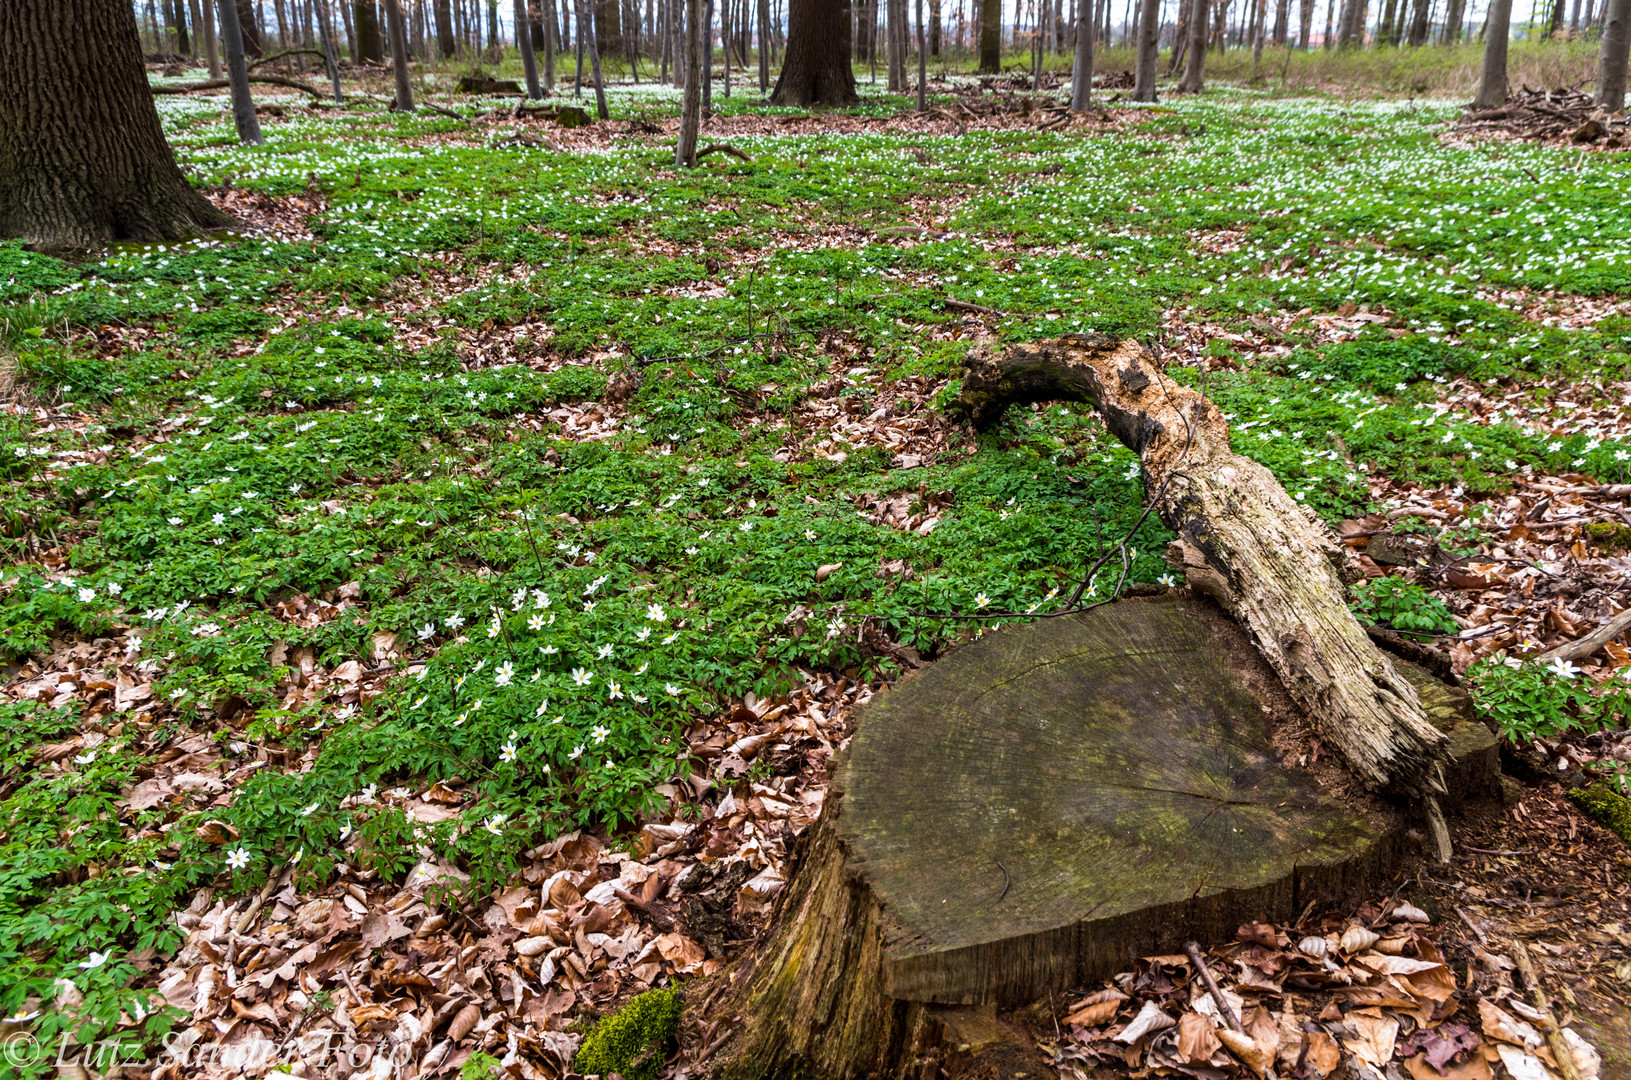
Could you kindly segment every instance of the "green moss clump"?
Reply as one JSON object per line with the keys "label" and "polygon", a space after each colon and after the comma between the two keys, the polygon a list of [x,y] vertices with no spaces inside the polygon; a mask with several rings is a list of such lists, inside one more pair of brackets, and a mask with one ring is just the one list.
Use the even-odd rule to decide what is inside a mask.
{"label": "green moss clump", "polygon": [[677,991],[670,989],[659,989],[640,994],[615,1013],[600,1020],[587,1036],[573,1060],[573,1070],[590,1075],[620,1074],[628,1080],[647,1080],[654,1075],[662,1059],[662,1048],[676,1033],[683,1004]]}
{"label": "green moss clump", "polygon": [[1589,524],[1584,528],[1589,542],[1610,551],[1631,551],[1631,527],[1609,522],[1597,522]]}
{"label": "green moss clump", "polygon": [[1598,785],[1587,789],[1571,791],[1568,796],[1592,819],[1612,831],[1628,844],[1631,844],[1631,801],[1614,793],[1604,786]]}

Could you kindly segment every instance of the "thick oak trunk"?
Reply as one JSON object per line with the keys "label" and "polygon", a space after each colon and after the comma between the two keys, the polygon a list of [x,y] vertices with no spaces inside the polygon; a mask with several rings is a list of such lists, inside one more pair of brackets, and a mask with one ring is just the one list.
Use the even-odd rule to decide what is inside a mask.
{"label": "thick oak trunk", "polygon": [[1348,611],[1334,544],[1306,509],[1292,500],[1265,467],[1230,450],[1227,424],[1218,409],[1196,392],[1166,377],[1140,345],[1092,335],[1078,335],[998,354],[982,348],[970,359],[961,398],[977,425],[993,423],[1010,403],[1066,400],[1093,403],[1115,436],[1141,457],[1148,490],[1155,494],[1158,514],[1179,537],[1168,554],[1192,587],[1214,598],[1249,630],[1257,647],[1313,721],[1323,739],[1368,786],[1424,797],[1438,790],[1445,738],[1429,724],[1414,690]]}
{"label": "thick oak trunk", "polygon": [[782,69],[771,97],[771,104],[796,106],[853,104],[857,99],[850,57],[851,14],[848,0],[790,0],[788,38]]}
{"label": "thick oak trunk", "polygon": [[188,238],[236,223],[189,186],[165,140],[147,84],[134,12],[126,0],[8,0],[0,5],[0,238],[19,238],[38,248],[90,248],[115,240],[159,241]]}

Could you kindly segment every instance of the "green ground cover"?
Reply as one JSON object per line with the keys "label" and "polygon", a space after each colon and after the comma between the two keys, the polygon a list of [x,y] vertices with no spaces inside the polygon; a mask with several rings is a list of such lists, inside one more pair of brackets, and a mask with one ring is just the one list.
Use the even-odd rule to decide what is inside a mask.
{"label": "green ground cover", "polygon": [[[910,469],[879,444],[809,450],[811,392],[858,422],[912,379],[911,408],[939,423],[969,338],[945,296],[1012,313],[994,327],[1014,342],[1094,329],[1157,341],[1173,313],[1229,331],[1295,312],[1282,355],[1212,371],[1206,391],[1235,416],[1235,442],[1328,520],[1369,510],[1372,476],[1498,494],[1518,469],[1622,479],[1627,447],[1589,421],[1559,435],[1514,417],[1472,417],[1441,400],[1448,379],[1505,380],[1544,408],[1549,378],[1588,387],[1625,376],[1631,324],[1619,314],[1571,327],[1518,309],[1512,290],[1614,297],[1631,291],[1631,162],[1528,145],[1459,146],[1440,138],[1455,111],[1445,104],[1302,102],[1235,93],[1160,107],[1098,134],[1005,130],[936,137],[902,125],[853,134],[732,137],[754,157],[675,174],[663,140],[626,138],[574,153],[495,145],[509,132],[358,106],[266,124],[266,147],[238,147],[220,99],[161,100],[169,137],[202,184],[327,199],[311,240],[237,239],[124,249],[78,265],[0,245],[0,340],[30,392],[77,420],[50,427],[33,408],[0,415],[0,653],[14,664],[63,640],[116,636],[152,677],[159,706],[138,723],[106,717],[99,746],[44,769],[32,754],[77,726],[73,711],[5,704],[0,842],[0,1010],[14,1011],[64,977],[81,988],[93,1024],[136,1009],[129,954],[178,942],[167,914],[200,883],[247,889],[293,861],[319,879],[341,860],[400,875],[427,846],[492,886],[530,845],[578,825],[622,829],[670,797],[657,789],[685,770],[683,727],[745,693],[772,694],[805,666],[893,675],[900,662],[866,643],[869,631],[930,657],[975,632],[967,614],[1046,609],[1099,549],[1140,517],[1138,463],[1077,407],[1018,414],[979,438],[945,418],[949,444]],[[130,810],[120,802],[142,764],[197,731],[243,762],[270,746],[304,767],[254,770],[227,806]],[[290,651],[309,647],[321,667],[368,659],[386,634],[402,655],[384,693],[353,705],[333,693],[290,710],[276,694]],[[393,808],[389,789],[457,776],[478,795],[463,817],[426,827]],[[474,364],[458,347],[530,319],[548,327],[510,363]],[[1320,336],[1314,317],[1363,305],[1392,319],[1340,343]],[[1151,520],[1134,536],[1129,581],[1160,581],[1165,531]],[[297,626],[276,604],[347,588],[345,617]],[[939,524],[925,531],[874,523],[867,500],[895,495]],[[585,440],[545,414],[607,400],[602,437]],[[615,118],[671,115],[670,93],[613,92]],[[918,242],[886,231],[931,220],[950,236]],[[195,835],[205,818],[231,826],[239,839],[219,846]],[[901,102],[869,95],[860,111],[885,116]],[[85,331],[97,326],[126,335],[116,351]],[[1092,585],[1108,595],[1120,563]]]}

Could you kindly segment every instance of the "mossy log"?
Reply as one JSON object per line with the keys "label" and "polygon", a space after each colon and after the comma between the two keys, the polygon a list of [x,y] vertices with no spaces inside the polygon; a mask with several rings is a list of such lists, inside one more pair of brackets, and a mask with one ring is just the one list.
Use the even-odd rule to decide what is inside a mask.
{"label": "mossy log", "polygon": [[993,424],[1011,403],[1081,401],[1095,406],[1112,434],[1141,457],[1146,486],[1162,519],[1178,536],[1167,556],[1191,586],[1215,599],[1241,623],[1297,702],[1306,709],[1321,737],[1367,785],[1411,796],[1431,796],[1441,788],[1439,773],[1446,751],[1445,738],[1430,724],[1413,687],[1370,640],[1348,610],[1334,543],[1308,510],[1292,500],[1265,467],[1230,450],[1228,426],[1219,409],[1199,393],[1168,378],[1140,344],[1096,335],[1072,335],[1049,342],[1018,346],[1000,353],[983,346],[970,355],[960,400],[977,426]]}
{"label": "mossy log", "polygon": [[[708,1067],[727,1078],[976,1075],[1042,1075],[1034,1048],[1001,1013],[1127,968],[1138,955],[1178,952],[1186,938],[1225,939],[1245,920],[1292,920],[1313,900],[1347,903],[1391,868],[1402,852],[1405,820],[1382,801],[1355,808],[1326,795],[1309,773],[1282,763],[1272,741],[1275,723],[1297,721],[1301,712],[1242,632],[1204,597],[1181,590],[987,635],[877,697],[867,708],[766,942],[733,975],[717,1014],[738,1028]],[[1469,720],[1464,695],[1407,666],[1434,720],[1452,729],[1459,760],[1447,772],[1448,797],[1489,792],[1498,778],[1493,737]]]}

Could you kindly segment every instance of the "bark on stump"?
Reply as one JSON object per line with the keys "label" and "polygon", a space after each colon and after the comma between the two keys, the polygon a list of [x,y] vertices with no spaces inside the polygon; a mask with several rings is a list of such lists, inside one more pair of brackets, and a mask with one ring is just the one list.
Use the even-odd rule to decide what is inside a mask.
{"label": "bark on stump", "polygon": [[[1179,951],[1183,940],[1228,938],[1243,921],[1293,919],[1312,899],[1346,903],[1388,871],[1401,854],[1405,819],[1380,803],[1357,811],[1322,793],[1308,773],[1282,765],[1271,743],[1271,723],[1300,712],[1244,636],[1206,598],[1175,592],[991,634],[879,696],[867,709],[766,944],[733,978],[722,1013],[740,1018],[740,1031],[709,1065],[720,1078],[916,1076],[930,1058],[951,1074],[1035,1071],[1040,1062],[1020,1029],[998,1014],[1125,969],[1136,956]],[[1464,695],[1401,663],[1455,746],[1447,798],[1499,790],[1494,739],[1470,717]]]}

